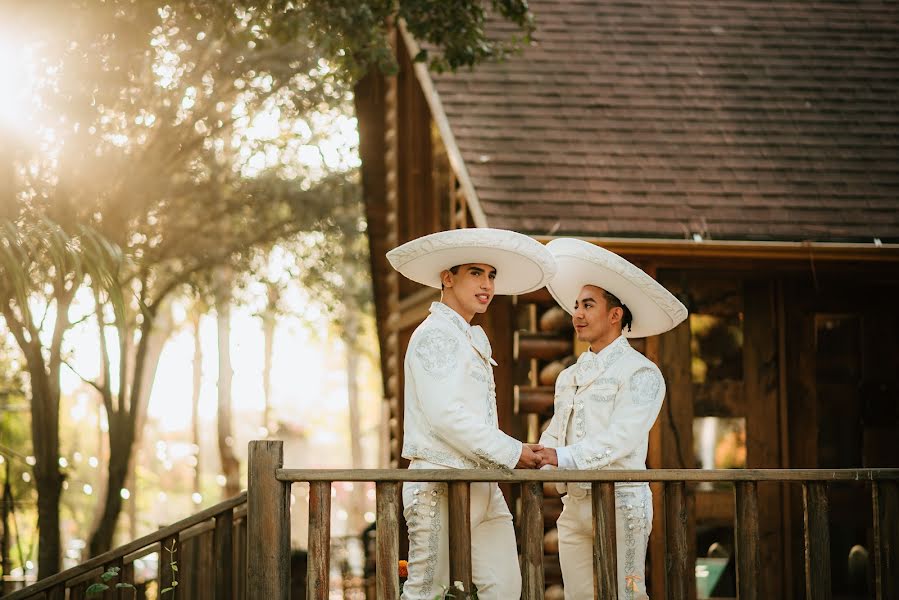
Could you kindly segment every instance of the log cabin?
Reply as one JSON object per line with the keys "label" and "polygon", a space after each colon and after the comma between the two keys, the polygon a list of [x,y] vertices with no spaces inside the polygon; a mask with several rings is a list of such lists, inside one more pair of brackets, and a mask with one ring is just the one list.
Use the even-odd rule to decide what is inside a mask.
{"label": "log cabin", "polygon": [[[681,0],[591,1],[532,0],[537,29],[532,43],[506,60],[451,74],[434,74],[412,59],[421,49],[401,24],[393,32],[398,72],[389,78],[373,71],[359,83],[355,95],[382,368],[390,466],[402,466],[403,356],[408,339],[438,294],[402,278],[387,265],[384,252],[412,238],[448,228],[489,226],[517,230],[544,242],[563,235],[584,238],[625,256],[670,288],[691,310],[688,321],[667,334],[634,343],[664,371],[668,396],[650,438],[649,468],[870,468],[899,466],[899,299],[899,5],[878,2],[760,3],[743,0],[712,4]],[[501,428],[520,439],[535,441],[552,411],[553,378],[581,351],[568,321],[545,291],[495,300],[482,322],[493,343]],[[783,483],[760,483],[759,495],[762,597],[804,597],[801,491]],[[693,483],[686,488],[689,559],[698,569],[691,593],[701,597],[734,595],[728,569],[734,546],[732,491],[725,487]],[[871,576],[863,557],[872,544],[871,510],[862,483],[829,494],[832,585],[837,598],[865,588]],[[552,531],[562,503],[546,487],[546,585],[560,584]],[[650,594],[662,595],[665,579],[665,538],[652,535],[647,575]],[[657,504],[653,531],[663,532],[664,509]],[[491,22],[492,35],[514,34],[509,25]]]}

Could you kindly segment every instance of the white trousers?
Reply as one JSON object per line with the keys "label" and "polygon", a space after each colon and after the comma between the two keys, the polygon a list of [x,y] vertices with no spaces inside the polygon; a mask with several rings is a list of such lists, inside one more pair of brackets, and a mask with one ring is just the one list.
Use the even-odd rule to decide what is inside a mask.
{"label": "white trousers", "polygon": [[[517,600],[521,593],[521,575],[512,518],[504,497],[495,483],[471,483],[471,513],[472,577],[480,600]],[[403,588],[402,600],[432,600],[450,586],[449,575],[447,485],[442,483],[406,483],[403,487],[404,514],[409,534],[409,553],[408,576]]]}
{"label": "white trousers", "polygon": [[[617,574],[620,600],[648,600],[645,584],[645,560],[653,516],[651,492],[647,483],[615,490],[617,561]],[[593,574],[593,536],[591,495],[588,491],[571,485],[568,493],[562,499],[564,507],[557,523],[559,538],[559,553],[563,579],[565,600],[590,600],[594,599]]]}

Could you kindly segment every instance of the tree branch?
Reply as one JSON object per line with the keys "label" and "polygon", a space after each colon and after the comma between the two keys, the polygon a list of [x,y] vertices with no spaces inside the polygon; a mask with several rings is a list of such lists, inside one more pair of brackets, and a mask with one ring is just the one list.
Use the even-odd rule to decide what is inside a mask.
{"label": "tree branch", "polygon": [[69,369],[85,383],[91,386],[101,394],[101,397],[104,392],[103,388],[95,381],[85,377],[68,361],[66,359],[62,359],[62,364],[69,368]]}

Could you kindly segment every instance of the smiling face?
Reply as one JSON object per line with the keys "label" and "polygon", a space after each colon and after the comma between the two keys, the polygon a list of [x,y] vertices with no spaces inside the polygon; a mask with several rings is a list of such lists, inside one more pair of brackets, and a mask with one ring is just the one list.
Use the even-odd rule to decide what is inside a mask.
{"label": "smiling face", "polygon": [[589,343],[593,352],[597,352],[615,340],[621,333],[621,320],[624,314],[622,307],[610,307],[606,299],[604,290],[595,286],[587,285],[582,288],[576,300],[572,320],[579,340]]}
{"label": "smiling face", "polygon": [[443,286],[443,292],[442,301],[456,311],[468,321],[472,319],[474,315],[485,313],[494,295],[495,285],[496,269],[486,264],[473,263],[460,265],[452,270],[446,270],[441,273],[441,279]]}

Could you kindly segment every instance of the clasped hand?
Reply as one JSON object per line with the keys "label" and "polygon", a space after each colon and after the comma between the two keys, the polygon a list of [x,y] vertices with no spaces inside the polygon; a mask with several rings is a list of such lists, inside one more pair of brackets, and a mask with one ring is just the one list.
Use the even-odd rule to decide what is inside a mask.
{"label": "clasped hand", "polygon": [[558,466],[558,461],[556,452],[554,448],[547,448],[539,444],[523,444],[521,454],[518,462],[515,468],[522,469],[538,469],[547,465]]}

